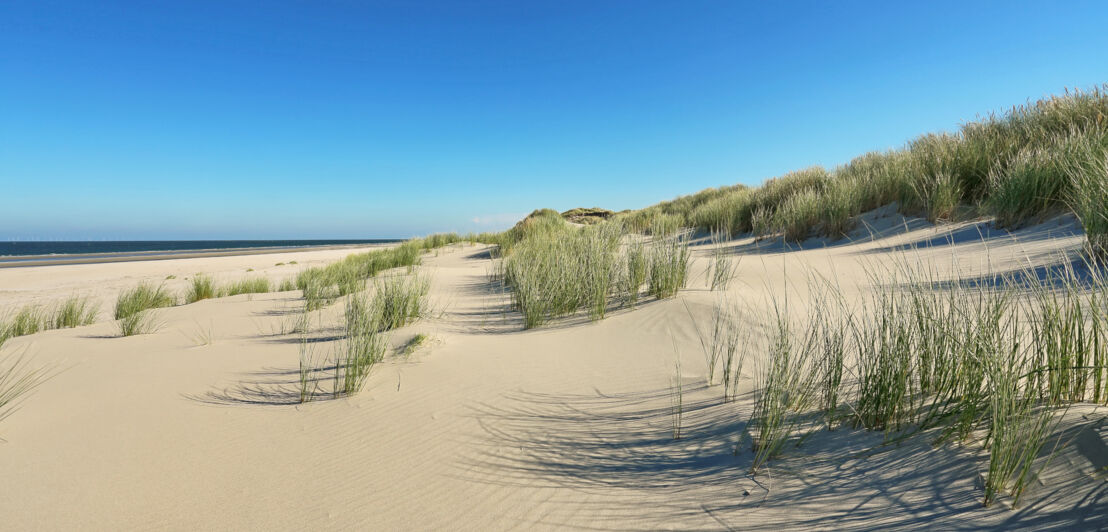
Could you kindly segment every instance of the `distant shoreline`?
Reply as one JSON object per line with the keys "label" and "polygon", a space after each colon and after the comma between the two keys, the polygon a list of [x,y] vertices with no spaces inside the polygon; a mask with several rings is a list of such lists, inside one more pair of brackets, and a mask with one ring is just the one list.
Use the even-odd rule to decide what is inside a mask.
{"label": "distant shoreline", "polygon": [[0,268],[6,268],[82,264],[96,264],[120,262],[145,261],[231,256],[254,255],[337,249],[388,246],[401,241],[398,240],[343,244],[294,246],[228,248],[216,249],[172,250],[74,254],[22,255],[0,256]]}

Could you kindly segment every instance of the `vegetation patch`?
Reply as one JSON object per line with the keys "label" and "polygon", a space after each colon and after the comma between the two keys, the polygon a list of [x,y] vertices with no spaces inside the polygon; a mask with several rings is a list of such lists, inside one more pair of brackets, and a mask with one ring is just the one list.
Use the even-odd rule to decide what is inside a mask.
{"label": "vegetation patch", "polygon": [[1000,227],[1015,228],[1070,209],[1078,216],[1088,236],[1090,251],[1104,257],[1108,227],[1108,108],[1108,85],[1085,91],[1069,91],[965,123],[955,132],[923,134],[897,150],[867,153],[835,169],[813,167],[770,179],[755,189],[739,185],[710,189],[635,211],[610,216],[633,232],[647,233],[662,219],[667,226],[688,226],[703,231],[725,231],[731,235],[746,233],[798,242],[815,235],[836,239],[848,234],[859,214],[894,202],[903,214],[922,216],[933,222],[953,221],[964,215],[992,215]]}
{"label": "vegetation patch", "polygon": [[561,213],[561,217],[569,222],[587,225],[594,225],[602,222],[610,218],[614,213],[609,210],[596,207],[591,208],[576,208],[565,211]]}

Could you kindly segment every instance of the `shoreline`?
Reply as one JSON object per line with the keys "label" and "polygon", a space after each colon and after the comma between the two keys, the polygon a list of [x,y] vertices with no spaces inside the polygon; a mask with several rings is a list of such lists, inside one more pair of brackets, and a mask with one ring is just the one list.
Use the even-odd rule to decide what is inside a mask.
{"label": "shoreline", "polygon": [[0,257],[0,268],[12,268],[42,266],[54,266],[80,264],[96,264],[181,259],[240,256],[296,252],[353,249],[394,245],[394,243],[361,243],[357,244],[337,244],[333,245],[214,249],[123,252],[80,254],[8,256]]}

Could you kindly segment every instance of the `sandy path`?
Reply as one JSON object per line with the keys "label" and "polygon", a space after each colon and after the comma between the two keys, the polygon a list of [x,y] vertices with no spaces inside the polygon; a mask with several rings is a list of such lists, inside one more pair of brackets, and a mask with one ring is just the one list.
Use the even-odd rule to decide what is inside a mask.
{"label": "sandy path", "polygon": [[[0,445],[0,513],[9,529],[333,529],[590,530],[729,529],[1027,528],[1108,526],[1103,479],[1090,480],[1088,459],[1072,452],[1060,459],[1050,487],[1035,491],[1035,504],[1015,513],[999,505],[983,510],[972,472],[982,466],[976,450],[912,443],[846,459],[850,453],[872,450],[881,436],[852,430],[819,433],[774,466],[771,478],[746,476],[750,452],[732,453],[751,406],[748,392],[734,403],[721,403],[719,387],[705,387],[705,367],[691,317],[705,320],[716,295],[703,289],[703,257],[693,263],[694,280],[680,298],[617,311],[597,324],[576,318],[540,330],[520,331],[518,316],[506,310],[507,298],[487,282],[488,261],[480,248],[455,246],[426,261],[440,315],[393,333],[396,346],[418,332],[430,333],[435,341],[406,359],[395,357],[375,371],[363,393],[351,398],[295,404],[297,337],[275,334],[296,304],[295,293],[231,297],[163,310],[159,333],[118,339],[111,323],[18,338],[8,346],[63,369],[0,427],[7,443]],[[871,242],[786,253],[740,241],[740,275],[728,293],[765,312],[768,294],[797,289],[812,272],[838,275],[846,286],[865,282],[859,262],[887,260],[887,247],[936,237],[926,227]],[[987,254],[996,267],[1014,266],[1026,255],[1049,257],[1078,245],[1079,237],[1042,237],[1041,226],[1017,241],[994,239]],[[683,361],[685,439],[672,440],[670,412],[675,343]],[[960,243],[919,254],[936,264],[984,262],[979,243]],[[195,346],[187,334],[207,325],[214,332],[212,345]]]}

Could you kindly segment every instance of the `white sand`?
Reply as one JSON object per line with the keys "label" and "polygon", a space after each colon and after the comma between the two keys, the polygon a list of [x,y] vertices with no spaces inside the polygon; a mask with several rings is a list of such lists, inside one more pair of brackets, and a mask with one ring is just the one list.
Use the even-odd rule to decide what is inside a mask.
{"label": "white sand", "polygon": [[[575,317],[537,330],[521,331],[519,315],[507,310],[508,296],[491,289],[484,247],[455,246],[425,260],[439,314],[393,333],[398,346],[417,333],[431,334],[433,342],[407,359],[395,356],[375,370],[361,395],[296,405],[297,336],[273,334],[290,318],[298,293],[279,293],[210,300],[160,311],[163,327],[154,334],[118,339],[112,322],[12,339],[3,352],[24,352],[60,370],[1,425],[0,529],[361,529],[384,530],[698,529],[729,530],[952,528],[1092,529],[1108,526],[1105,474],[1102,409],[1075,407],[1068,418],[1077,442],[1056,458],[1016,512],[1001,503],[985,509],[974,479],[985,463],[977,446],[932,448],[922,441],[880,448],[881,435],[848,429],[818,433],[756,478],[747,476],[751,452],[732,453],[751,406],[750,361],[739,401],[721,404],[719,386],[705,388],[705,366],[691,316],[707,321],[716,295],[704,289],[704,250],[697,250],[690,287],[674,300],[645,302],[637,310],[618,310],[597,324]],[[888,236],[857,243],[789,252],[738,240],[739,273],[728,293],[768,313],[768,295],[789,292],[802,308],[805,278],[813,272],[835,277],[849,294],[866,283],[865,271],[892,259],[891,247],[936,238],[936,246],[910,256],[943,269],[955,262],[963,272],[1013,268],[1030,258],[1045,265],[1082,242],[1065,219],[1022,231],[1018,240],[996,235],[981,243],[975,223],[902,231],[900,217],[869,217],[868,222]],[[105,301],[135,281],[206,272],[228,279],[250,267],[277,278],[348,252],[290,254],[0,270],[0,309],[86,290]],[[674,342],[682,358],[686,438],[672,440],[669,384],[675,359]],[[212,344],[198,347],[189,336],[206,327],[214,334]],[[941,235],[953,232],[957,243],[946,246]],[[292,259],[299,266],[272,267]]]}
{"label": "white sand", "polygon": [[189,279],[199,273],[210,275],[218,284],[266,275],[275,284],[287,278],[294,278],[298,272],[308,267],[324,265],[351,254],[390,246],[388,244],[357,247],[215,257],[170,259],[162,260],[0,268],[0,318],[4,311],[14,312],[23,305],[34,304],[46,308],[73,295],[88,296],[101,308],[101,320],[110,318],[116,296],[120,291],[134,286],[141,282],[161,284],[178,295],[183,295],[189,284]]}

